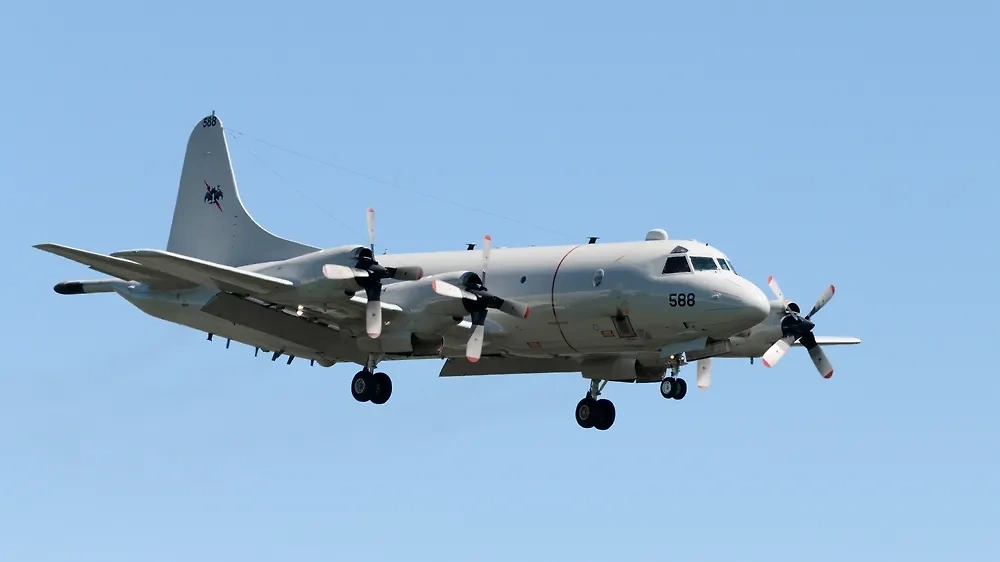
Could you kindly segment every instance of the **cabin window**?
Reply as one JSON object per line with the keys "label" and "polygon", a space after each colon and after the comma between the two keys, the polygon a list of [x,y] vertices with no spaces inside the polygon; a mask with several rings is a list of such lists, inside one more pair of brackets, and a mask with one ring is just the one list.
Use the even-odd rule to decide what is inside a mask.
{"label": "cabin window", "polygon": [[667,274],[685,272],[690,272],[691,270],[686,257],[682,256],[672,256],[667,259],[662,272],[663,274]]}
{"label": "cabin window", "polygon": [[696,257],[692,256],[691,261],[695,271],[704,271],[717,270],[720,268],[714,258],[710,257]]}

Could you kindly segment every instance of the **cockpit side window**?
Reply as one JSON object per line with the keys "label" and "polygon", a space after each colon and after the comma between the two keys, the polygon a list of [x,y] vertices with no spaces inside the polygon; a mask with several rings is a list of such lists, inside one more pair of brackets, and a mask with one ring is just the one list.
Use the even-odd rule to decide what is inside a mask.
{"label": "cockpit side window", "polygon": [[724,262],[725,266],[725,268],[731,270],[734,274],[738,275],[738,274],[730,261],[729,263],[728,258],[727,260],[719,259],[720,263]]}
{"label": "cockpit side window", "polygon": [[662,272],[664,274],[687,272],[691,271],[687,258],[684,256],[672,256],[667,259]]}
{"label": "cockpit side window", "polygon": [[714,258],[710,257],[692,256],[691,261],[695,271],[705,271],[718,270],[719,267]]}
{"label": "cockpit side window", "polygon": [[718,259],[719,264],[723,270],[730,270],[730,267],[728,263],[725,259],[721,258]]}

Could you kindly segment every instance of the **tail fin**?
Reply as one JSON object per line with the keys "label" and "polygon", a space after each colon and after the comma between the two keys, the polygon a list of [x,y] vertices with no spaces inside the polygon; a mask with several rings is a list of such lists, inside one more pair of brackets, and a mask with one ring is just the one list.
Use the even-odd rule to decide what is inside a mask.
{"label": "tail fin", "polygon": [[313,252],[319,249],[276,236],[264,229],[251,217],[240,200],[222,120],[213,113],[198,122],[190,135],[183,164],[178,193],[166,251],[234,267],[263,262],[283,260]]}

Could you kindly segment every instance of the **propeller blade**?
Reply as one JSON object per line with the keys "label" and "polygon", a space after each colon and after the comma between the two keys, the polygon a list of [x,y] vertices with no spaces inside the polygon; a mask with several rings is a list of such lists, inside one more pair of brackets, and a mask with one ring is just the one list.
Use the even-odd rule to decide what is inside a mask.
{"label": "propeller blade", "polygon": [[374,210],[371,206],[367,210],[367,226],[369,238],[370,248],[374,257],[374,251],[375,221]]}
{"label": "propeller blade", "polygon": [[528,305],[515,301],[508,300],[504,299],[497,309],[505,313],[518,318],[527,318],[530,312],[530,308]]}
{"label": "propeller blade", "polygon": [[786,353],[789,349],[795,338],[790,336],[786,336],[775,342],[762,356],[762,361],[765,366],[769,368],[775,366]]}
{"label": "propeller blade", "polygon": [[776,281],[773,276],[769,276],[767,282],[768,285],[777,298],[779,300],[783,303],[787,303],[782,291],[781,291],[780,287]]}
{"label": "propeller blade", "polygon": [[817,345],[808,350],[809,355],[817,369],[823,378],[830,379],[833,374],[833,367],[820,346]]}
{"label": "propeller blade", "polygon": [[440,280],[433,280],[431,286],[433,291],[439,295],[454,298],[462,299],[462,298],[474,301],[477,300],[477,296],[450,283]]}
{"label": "propeller blade", "polygon": [[835,288],[831,283],[821,295],[805,318],[808,320],[828,303],[832,298],[835,292]]}
{"label": "propeller blade", "polygon": [[423,271],[421,267],[417,266],[403,266],[392,268],[391,278],[399,280],[419,280],[423,275]]}
{"label": "propeller blade", "polygon": [[483,343],[485,327],[481,324],[475,324],[471,335],[467,345],[467,359],[471,362],[477,362],[480,357]]}
{"label": "propeller blade", "polygon": [[489,255],[491,247],[492,241],[491,237],[488,233],[484,238],[482,261],[482,281],[485,286],[486,282],[486,276],[488,267]]}
{"label": "propeller blade", "polygon": [[349,280],[361,277],[368,277],[368,272],[364,270],[356,269],[340,265],[332,264],[325,264],[322,269],[322,273],[325,278],[332,280]]}
{"label": "propeller blade", "polygon": [[711,358],[706,358],[697,361],[697,379],[696,379],[698,388],[702,390],[706,390],[710,387],[711,381]]}
{"label": "propeller blade", "polygon": [[368,300],[366,307],[366,330],[369,337],[374,339],[380,337],[382,326],[382,313],[380,300]]}

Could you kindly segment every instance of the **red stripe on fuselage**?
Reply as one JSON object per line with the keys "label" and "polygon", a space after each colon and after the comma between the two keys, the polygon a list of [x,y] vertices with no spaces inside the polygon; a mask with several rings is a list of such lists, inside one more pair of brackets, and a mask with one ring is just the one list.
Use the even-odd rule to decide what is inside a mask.
{"label": "red stripe on fuselage", "polygon": [[559,270],[565,259],[576,249],[580,247],[579,245],[570,249],[560,260],[554,272],[551,287],[550,295],[552,311],[557,328],[564,341],[569,348],[575,352],[579,353],[567,339],[562,329],[557,316],[554,297],[556,280]]}

